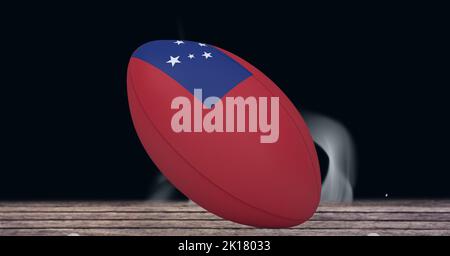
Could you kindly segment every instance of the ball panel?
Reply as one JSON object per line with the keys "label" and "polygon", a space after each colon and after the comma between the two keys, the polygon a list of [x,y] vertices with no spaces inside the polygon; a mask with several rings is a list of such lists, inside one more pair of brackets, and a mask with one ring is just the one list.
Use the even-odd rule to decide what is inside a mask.
{"label": "ball panel", "polygon": [[316,189],[318,191],[320,199],[321,185],[320,168],[316,150],[315,149],[314,142],[310,134],[309,129],[306,124],[298,110],[295,106],[281,89],[269,78],[265,74],[245,60],[234,54],[226,50],[216,47],[226,54],[252,73],[255,78],[274,96],[280,97],[280,103],[285,111],[287,111],[292,120],[297,126],[303,138],[303,140],[308,150],[312,165],[313,165],[313,173],[316,175],[315,180],[317,183]]}
{"label": "ball panel", "polygon": [[[170,78],[147,63],[134,59],[130,65],[134,74],[135,86],[139,91],[144,109],[161,134],[181,156],[205,176],[211,182],[222,188],[235,197],[249,203],[254,207],[285,218],[298,219],[307,219],[315,210],[315,196],[311,194],[314,189],[309,165],[308,155],[300,140],[291,139],[298,137],[295,127],[284,112],[280,112],[280,138],[278,142],[273,144],[259,144],[259,133],[174,133],[170,126],[170,119],[174,113],[169,107],[173,97],[181,95],[193,99],[192,95],[186,90],[170,80]],[[270,96],[267,91],[255,80],[250,79],[230,92],[227,96]],[[166,176],[168,172],[166,168],[161,168]]]}
{"label": "ball panel", "polygon": [[[244,224],[259,227],[287,227],[297,225],[307,219],[295,220],[291,220],[278,217],[265,212],[250,206],[232,196],[213,184],[209,182],[188,164],[167,142],[155,127],[145,112],[136,95],[131,75],[129,73],[128,78],[128,93],[130,110],[132,114],[132,119],[138,135],[147,153],[158,167],[173,184],[188,197],[195,202],[209,211],[223,218]],[[183,170],[182,172],[176,173],[169,170]]]}

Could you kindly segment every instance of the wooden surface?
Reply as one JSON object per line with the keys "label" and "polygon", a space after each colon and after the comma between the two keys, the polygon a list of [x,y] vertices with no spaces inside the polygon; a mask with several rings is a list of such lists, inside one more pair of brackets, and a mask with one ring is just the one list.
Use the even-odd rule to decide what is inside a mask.
{"label": "wooden surface", "polygon": [[450,235],[450,201],[396,201],[384,200],[382,201],[361,201],[350,204],[322,204],[311,220],[299,226],[287,229],[259,229],[237,224],[223,220],[209,213],[192,203],[126,202],[0,202],[0,235],[123,235],[258,235],[406,235]]}

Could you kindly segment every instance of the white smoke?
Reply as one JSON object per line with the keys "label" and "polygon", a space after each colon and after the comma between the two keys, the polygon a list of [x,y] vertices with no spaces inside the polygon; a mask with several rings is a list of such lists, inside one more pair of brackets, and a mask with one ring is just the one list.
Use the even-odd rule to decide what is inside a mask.
{"label": "white smoke", "polygon": [[184,197],[178,193],[174,186],[170,184],[168,180],[161,174],[159,173],[154,184],[152,185],[151,192],[148,194],[147,199],[150,200],[160,201],[178,199],[183,199]]}
{"label": "white smoke", "polygon": [[356,167],[355,148],[352,137],[347,129],[337,121],[319,114],[308,112],[304,112],[303,116],[309,128],[314,141],[325,151],[329,159],[329,163],[327,173],[323,180],[321,199],[322,202],[351,202],[353,199],[353,188],[355,184],[356,172]]}
{"label": "white smoke", "polygon": [[[328,168],[326,175],[323,179],[321,199],[322,202],[351,202],[353,199],[353,189],[355,184],[356,172],[356,167],[355,148],[352,137],[347,129],[337,121],[319,114],[308,112],[301,112],[308,126],[314,141],[317,144],[324,150],[327,155],[329,160]],[[151,200],[165,200],[182,199],[184,198],[166,179],[163,175],[159,174],[155,183],[152,187],[151,191],[147,197]]]}

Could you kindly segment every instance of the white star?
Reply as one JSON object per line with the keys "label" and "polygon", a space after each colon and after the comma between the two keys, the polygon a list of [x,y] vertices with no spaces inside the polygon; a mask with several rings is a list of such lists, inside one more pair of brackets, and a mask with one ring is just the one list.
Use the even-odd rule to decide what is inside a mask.
{"label": "white star", "polygon": [[211,53],[204,52],[202,55],[204,57],[206,58],[204,59],[212,58],[213,56],[212,57]]}
{"label": "white star", "polygon": [[188,55],[188,58],[191,59],[195,58],[194,53],[193,55],[192,53]]}
{"label": "white star", "polygon": [[198,45],[202,47],[206,47],[206,44],[202,43],[198,43]]}
{"label": "white star", "polygon": [[176,40],[178,41],[173,42],[178,45],[183,44],[184,44],[184,42],[180,40]]}
{"label": "white star", "polygon": [[175,58],[171,56],[170,55],[170,60],[165,63],[170,63],[172,66],[173,68],[175,64],[180,63],[182,62],[178,60],[180,56],[175,57]]}

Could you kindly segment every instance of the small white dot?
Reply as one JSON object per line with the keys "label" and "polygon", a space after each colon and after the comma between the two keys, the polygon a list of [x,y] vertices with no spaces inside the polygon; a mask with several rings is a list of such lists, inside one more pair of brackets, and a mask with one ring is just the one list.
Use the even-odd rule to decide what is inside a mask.
{"label": "small white dot", "polygon": [[388,197],[388,193],[386,193],[385,195],[386,199]]}

